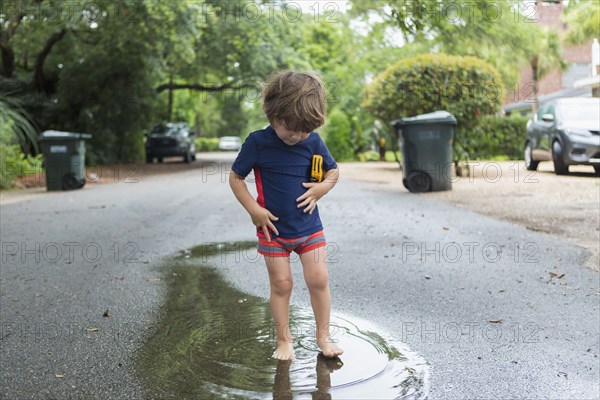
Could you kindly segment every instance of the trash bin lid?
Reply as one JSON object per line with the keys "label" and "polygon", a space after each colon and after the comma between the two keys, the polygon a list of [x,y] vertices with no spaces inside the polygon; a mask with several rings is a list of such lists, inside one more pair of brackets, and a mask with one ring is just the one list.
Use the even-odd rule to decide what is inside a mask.
{"label": "trash bin lid", "polygon": [[439,124],[445,124],[456,125],[457,121],[455,117],[450,113],[444,110],[440,110],[431,113],[423,114],[412,117],[396,119],[397,120],[392,121],[392,125],[397,128],[407,125],[424,124],[434,123]]}
{"label": "trash bin lid", "polygon": [[76,140],[87,139],[91,139],[92,135],[87,133],[83,133],[65,132],[61,131],[47,130],[42,133],[39,137],[39,141],[50,140],[60,140],[71,139]]}

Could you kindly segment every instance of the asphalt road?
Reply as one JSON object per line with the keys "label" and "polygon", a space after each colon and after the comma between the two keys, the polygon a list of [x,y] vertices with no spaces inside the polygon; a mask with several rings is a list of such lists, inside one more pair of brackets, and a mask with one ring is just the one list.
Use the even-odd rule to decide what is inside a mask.
{"label": "asphalt road", "polygon": [[[318,204],[328,243],[332,310],[359,317],[385,328],[431,363],[430,398],[600,398],[600,275],[584,266],[587,255],[583,249],[519,226],[487,217],[420,195],[387,191],[378,185],[344,179],[342,163],[340,183]],[[69,398],[143,398],[143,390],[133,371],[132,355],[150,330],[165,293],[159,274],[154,270],[167,256],[202,243],[254,240],[254,227],[228,187],[226,176],[233,154],[222,154],[201,168],[161,175],[132,177],[111,184],[89,185],[78,191],[41,193],[2,203],[0,217],[2,260],[0,275],[0,397],[8,399]],[[251,294],[268,297],[268,279],[263,260],[250,257],[222,257],[222,273],[234,286]],[[295,283],[292,304],[310,307],[297,255],[293,264]]]}

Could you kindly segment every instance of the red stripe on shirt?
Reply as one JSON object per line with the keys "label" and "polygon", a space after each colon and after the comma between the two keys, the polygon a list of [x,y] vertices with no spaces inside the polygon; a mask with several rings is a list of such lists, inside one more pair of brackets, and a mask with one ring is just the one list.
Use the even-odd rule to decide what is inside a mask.
{"label": "red stripe on shirt", "polygon": [[263,186],[259,167],[254,167],[254,173],[256,182],[256,186],[258,195],[257,200],[258,203],[261,207],[266,208],[265,206],[264,199]]}

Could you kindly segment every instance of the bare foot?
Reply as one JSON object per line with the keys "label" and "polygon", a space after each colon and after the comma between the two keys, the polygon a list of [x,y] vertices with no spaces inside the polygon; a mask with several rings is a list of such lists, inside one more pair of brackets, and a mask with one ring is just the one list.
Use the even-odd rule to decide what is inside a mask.
{"label": "bare foot", "polygon": [[277,347],[272,356],[272,358],[283,360],[291,360],[295,359],[295,353],[293,347],[293,343],[290,341],[283,342],[278,342]]}
{"label": "bare foot", "polygon": [[323,340],[319,340],[317,341],[317,345],[321,348],[322,352],[325,357],[332,358],[341,355],[344,351],[338,346],[334,343],[328,337]]}

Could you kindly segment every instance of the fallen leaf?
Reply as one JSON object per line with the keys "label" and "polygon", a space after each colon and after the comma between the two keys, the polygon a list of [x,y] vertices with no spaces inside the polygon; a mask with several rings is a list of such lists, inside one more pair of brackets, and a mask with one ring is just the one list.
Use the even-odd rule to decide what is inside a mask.
{"label": "fallen leaf", "polygon": [[86,328],[86,331],[91,332],[99,331],[99,328]]}
{"label": "fallen leaf", "polygon": [[443,227],[443,230],[449,230],[449,228],[447,227]]}
{"label": "fallen leaf", "polygon": [[501,323],[502,321],[502,319],[497,319],[499,320],[490,320],[487,322],[494,323]]}
{"label": "fallen leaf", "polygon": [[58,378],[64,378],[64,375],[62,374],[55,374],[55,377]]}
{"label": "fallen leaf", "polygon": [[108,309],[103,313],[103,317],[109,317],[109,313]]}

